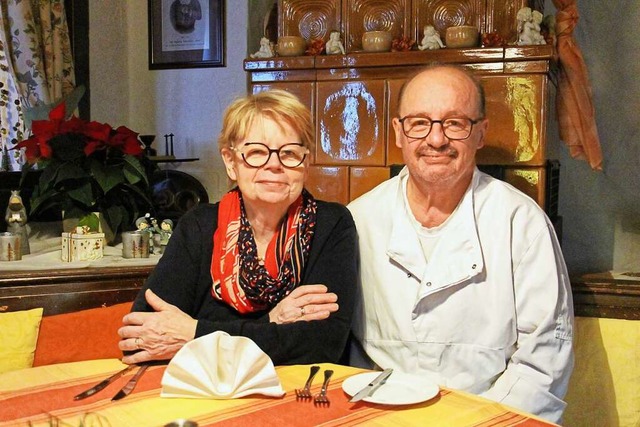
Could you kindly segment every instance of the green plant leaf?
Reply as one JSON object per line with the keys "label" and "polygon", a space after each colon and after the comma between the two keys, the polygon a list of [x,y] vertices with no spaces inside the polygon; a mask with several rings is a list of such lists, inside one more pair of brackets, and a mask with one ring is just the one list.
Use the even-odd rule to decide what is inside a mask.
{"label": "green plant leaf", "polygon": [[91,161],[91,171],[96,181],[104,193],[107,193],[119,184],[123,183],[125,180],[125,176],[121,168],[121,165],[111,165],[107,166],[97,161]]}
{"label": "green plant leaf", "polygon": [[[89,174],[81,167],[78,165],[73,163],[67,162],[59,166],[55,180],[55,186],[58,187],[61,185],[65,185],[64,181],[72,181],[85,180],[90,178]],[[44,178],[44,172],[43,175]]]}
{"label": "green plant leaf", "polygon": [[78,202],[87,207],[93,206],[94,202],[94,198],[91,183],[89,182],[85,182],[76,188],[70,189],[67,192],[68,196],[72,199]]}
{"label": "green plant leaf", "polygon": [[54,207],[58,207],[60,203],[63,195],[56,190],[52,188],[40,194],[41,188],[36,188],[30,200],[30,210],[32,215],[39,212],[43,212],[50,208]]}
{"label": "green plant leaf", "polygon": [[80,218],[77,225],[81,227],[85,226],[89,227],[89,231],[98,232],[100,228],[99,216],[94,213],[89,214],[84,216]]}
{"label": "green plant leaf", "polygon": [[142,179],[148,187],[149,182],[144,168],[140,161],[135,157],[130,155],[125,155],[124,158],[125,163],[124,168],[124,173],[126,178],[129,183],[134,184],[138,182]]}

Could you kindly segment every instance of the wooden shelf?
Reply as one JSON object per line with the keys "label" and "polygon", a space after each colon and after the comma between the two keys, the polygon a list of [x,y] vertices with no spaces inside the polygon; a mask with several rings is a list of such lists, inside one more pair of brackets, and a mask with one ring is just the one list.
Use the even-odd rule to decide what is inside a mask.
{"label": "wooden shelf", "polygon": [[46,270],[18,271],[0,271],[0,312],[24,310],[39,307],[44,307],[44,315],[54,315],[103,306],[108,306],[119,303],[132,301],[155,266],[143,266],[75,268],[66,268]]}
{"label": "wooden shelf", "polygon": [[629,277],[619,276],[615,277],[610,272],[587,274],[572,279],[572,287],[574,302],[575,316],[625,319],[630,320],[640,320],[640,277]]}

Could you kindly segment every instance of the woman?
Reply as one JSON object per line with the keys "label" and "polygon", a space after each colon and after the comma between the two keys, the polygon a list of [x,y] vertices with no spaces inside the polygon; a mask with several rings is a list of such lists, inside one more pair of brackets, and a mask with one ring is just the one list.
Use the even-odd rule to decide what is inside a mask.
{"label": "woman", "polygon": [[351,324],[356,280],[356,230],[350,214],[342,205],[316,200],[305,189],[314,132],[309,111],[296,97],[284,91],[271,90],[237,100],[226,110],[218,146],[229,178],[238,185],[214,205],[199,205],[181,218],[160,261],[135,301],[132,312],[125,317],[119,347],[128,354],[122,359],[126,363],[138,363],[153,360],[170,359],[189,340],[218,330],[251,338],[277,364],[299,364],[338,361],[345,347]]}

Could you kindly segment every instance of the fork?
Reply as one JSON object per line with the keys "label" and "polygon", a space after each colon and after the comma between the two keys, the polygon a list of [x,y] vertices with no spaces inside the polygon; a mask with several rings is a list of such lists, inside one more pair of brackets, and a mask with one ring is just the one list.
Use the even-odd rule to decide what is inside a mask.
{"label": "fork", "polygon": [[310,367],[310,373],[308,378],[303,388],[304,389],[295,389],[297,399],[311,399],[312,395],[310,389],[313,379],[317,373],[320,369],[320,367],[315,365]]}
{"label": "fork", "polygon": [[327,390],[329,381],[333,373],[333,370],[324,370],[324,381],[320,392],[314,399],[314,405],[318,405],[329,406],[330,402],[327,396]]}

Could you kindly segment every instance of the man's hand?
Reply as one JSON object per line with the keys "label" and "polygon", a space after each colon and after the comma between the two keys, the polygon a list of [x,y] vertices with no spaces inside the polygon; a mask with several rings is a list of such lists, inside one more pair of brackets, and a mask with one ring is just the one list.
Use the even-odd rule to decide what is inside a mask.
{"label": "man's hand", "polygon": [[329,317],[331,313],[336,312],[339,308],[336,294],[327,292],[328,288],[324,285],[317,284],[300,286],[295,289],[269,312],[269,318],[272,323],[282,324],[303,321],[323,320]]}
{"label": "man's hand", "polygon": [[145,293],[145,298],[149,304],[156,312],[133,312],[126,315],[123,319],[124,326],[119,329],[118,333],[121,338],[119,348],[124,351],[137,351],[122,358],[123,363],[132,364],[155,360],[171,359],[186,342],[194,339],[197,321],[176,307],[166,302],[148,289]]}

